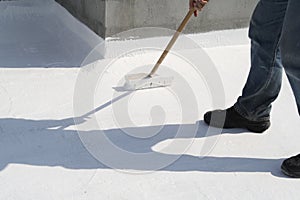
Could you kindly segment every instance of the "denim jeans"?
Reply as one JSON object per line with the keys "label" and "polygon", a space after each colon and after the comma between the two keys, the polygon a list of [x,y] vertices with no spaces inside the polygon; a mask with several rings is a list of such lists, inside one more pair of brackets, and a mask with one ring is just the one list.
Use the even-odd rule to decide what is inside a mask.
{"label": "denim jeans", "polygon": [[251,69],[245,86],[242,93],[234,107],[237,112],[249,120],[258,121],[268,120],[270,116],[271,106],[272,102],[276,99],[280,91],[282,80],[282,71],[285,70],[293,91],[297,103],[299,115],[300,113],[300,0],[260,0],[256,7],[251,20],[249,32],[249,36],[251,40]]}

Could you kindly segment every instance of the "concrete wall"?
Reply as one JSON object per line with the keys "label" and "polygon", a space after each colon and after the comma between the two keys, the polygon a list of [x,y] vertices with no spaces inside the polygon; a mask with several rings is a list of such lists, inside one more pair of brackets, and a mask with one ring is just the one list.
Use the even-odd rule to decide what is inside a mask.
{"label": "concrete wall", "polygon": [[104,37],[106,33],[106,26],[105,22],[106,14],[106,0],[55,0],[67,9],[70,13],[81,21],[102,37]]}
{"label": "concrete wall", "polygon": [[[176,29],[185,15],[188,9],[188,0],[56,0],[68,9],[71,13],[90,27],[90,28],[103,37],[112,35],[132,28],[145,27],[161,27],[173,29]],[[258,0],[210,0],[208,6],[200,13],[199,17],[192,19],[185,31],[187,33],[204,32],[212,30],[236,28],[244,27],[248,26],[251,14]]]}

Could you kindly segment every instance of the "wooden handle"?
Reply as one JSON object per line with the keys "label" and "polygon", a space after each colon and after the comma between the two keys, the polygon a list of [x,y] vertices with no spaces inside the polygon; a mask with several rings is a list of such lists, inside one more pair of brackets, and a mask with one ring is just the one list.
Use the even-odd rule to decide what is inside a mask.
{"label": "wooden handle", "polygon": [[169,52],[169,51],[173,46],[181,33],[190,19],[191,17],[194,13],[195,9],[190,9],[186,16],[183,20],[176,32],[169,43],[159,59],[148,76],[150,77],[155,74],[155,73],[158,69],[161,64]]}

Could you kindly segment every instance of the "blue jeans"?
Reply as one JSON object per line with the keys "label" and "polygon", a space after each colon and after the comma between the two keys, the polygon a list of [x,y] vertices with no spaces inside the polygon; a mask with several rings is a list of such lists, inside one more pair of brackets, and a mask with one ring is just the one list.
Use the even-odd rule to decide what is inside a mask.
{"label": "blue jeans", "polygon": [[245,86],[244,87],[242,95],[238,98],[237,102],[234,106],[235,110],[244,117],[250,120],[257,121],[261,121],[268,120],[270,116],[271,106],[272,102],[276,99],[280,91],[282,80],[282,71],[285,70],[293,91],[297,103],[299,115],[300,113],[300,0],[260,0],[253,14],[250,25],[249,36],[251,40],[251,69]]}

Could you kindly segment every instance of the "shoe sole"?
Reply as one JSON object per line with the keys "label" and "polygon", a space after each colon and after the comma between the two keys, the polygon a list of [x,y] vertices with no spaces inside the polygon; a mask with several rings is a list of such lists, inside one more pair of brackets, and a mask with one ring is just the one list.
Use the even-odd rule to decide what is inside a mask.
{"label": "shoe sole", "polygon": [[268,129],[270,127],[271,123],[269,122],[264,122],[263,124],[261,123],[255,123],[247,124],[245,127],[252,132],[261,133],[262,133]]}
{"label": "shoe sole", "polygon": [[262,133],[268,129],[270,127],[271,123],[269,122],[259,123],[255,123],[255,122],[250,124],[250,123],[239,125],[234,125],[226,126],[213,123],[211,125],[210,121],[208,121],[204,120],[207,125],[212,126],[218,128],[230,129],[237,128],[243,128],[248,130],[252,132],[258,133]]}
{"label": "shoe sole", "polygon": [[285,166],[281,166],[281,171],[286,175],[292,178],[300,178],[300,172],[298,173],[293,173],[288,170]]}

